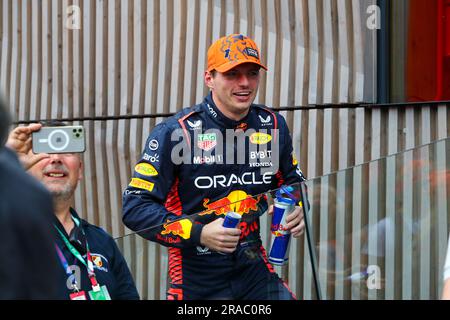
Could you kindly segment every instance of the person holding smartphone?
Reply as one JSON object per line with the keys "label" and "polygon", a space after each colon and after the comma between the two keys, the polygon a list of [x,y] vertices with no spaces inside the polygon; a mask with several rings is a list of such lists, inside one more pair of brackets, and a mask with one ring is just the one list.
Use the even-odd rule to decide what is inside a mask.
{"label": "person holding smartphone", "polygon": [[[83,177],[83,165],[80,153],[32,154],[32,133],[38,131],[42,128],[42,124],[33,124],[28,126],[15,128],[10,134],[6,145],[16,151],[23,165],[29,173],[42,183],[52,195],[54,211],[52,226],[55,236],[54,250],[61,266],[60,271],[60,282],[64,287],[61,297],[76,300],[139,299],[138,293],[126,262],[112,237],[99,227],[95,226],[80,218],[77,212],[71,206],[78,183]],[[61,128],[65,124],[58,122],[54,122],[47,125]]]}

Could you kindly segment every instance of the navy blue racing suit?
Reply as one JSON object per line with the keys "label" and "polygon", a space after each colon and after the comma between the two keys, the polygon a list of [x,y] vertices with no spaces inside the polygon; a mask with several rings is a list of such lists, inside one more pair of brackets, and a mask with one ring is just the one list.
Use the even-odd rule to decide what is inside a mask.
{"label": "navy blue racing suit", "polygon": [[[239,121],[230,120],[217,109],[210,93],[202,103],[183,110],[155,127],[147,139],[144,151],[134,170],[133,177],[123,195],[123,221],[125,225],[145,238],[169,247],[169,267],[170,287],[167,294],[167,299],[292,299],[293,296],[268,262],[261,240],[259,216],[268,210],[267,197],[263,194],[284,184],[294,184],[305,180],[293,155],[292,143],[287,125],[283,117],[264,106],[252,104],[246,117]],[[242,232],[236,251],[232,255],[215,252],[200,244],[200,235],[204,225],[224,215],[230,210],[241,214],[242,218],[239,226]]]}

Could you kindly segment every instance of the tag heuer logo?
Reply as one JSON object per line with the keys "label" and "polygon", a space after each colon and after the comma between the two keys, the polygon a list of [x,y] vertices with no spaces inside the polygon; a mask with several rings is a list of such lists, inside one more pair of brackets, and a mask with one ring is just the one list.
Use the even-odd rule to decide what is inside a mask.
{"label": "tag heuer logo", "polygon": [[201,149],[206,151],[210,151],[211,150],[216,146],[217,142],[216,134],[215,133],[211,133],[209,134],[200,134],[198,135],[198,139],[197,146]]}

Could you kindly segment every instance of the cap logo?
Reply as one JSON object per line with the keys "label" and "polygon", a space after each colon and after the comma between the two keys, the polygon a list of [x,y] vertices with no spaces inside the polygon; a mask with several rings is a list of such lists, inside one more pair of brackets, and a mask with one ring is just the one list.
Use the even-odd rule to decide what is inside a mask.
{"label": "cap logo", "polygon": [[245,63],[251,63],[256,64],[266,70],[268,68],[262,64],[260,60],[260,53],[257,44],[251,39],[246,37],[241,34],[233,34],[219,39],[211,45],[208,51],[208,58],[207,71],[215,70],[222,73],[230,70],[238,65]]}
{"label": "cap logo", "polygon": [[245,50],[246,54],[249,56],[253,57],[257,59],[259,59],[259,58],[257,50],[253,49],[254,48],[247,47]]}

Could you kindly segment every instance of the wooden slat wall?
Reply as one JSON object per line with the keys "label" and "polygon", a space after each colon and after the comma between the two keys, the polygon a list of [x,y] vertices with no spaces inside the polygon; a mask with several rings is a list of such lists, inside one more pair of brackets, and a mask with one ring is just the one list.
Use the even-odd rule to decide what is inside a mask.
{"label": "wooden slat wall", "polygon": [[[1,0],[2,15],[1,32],[1,67],[0,71],[1,89],[9,100],[16,119],[21,119],[110,114],[138,112],[162,112],[175,111],[199,101],[207,91],[202,79],[207,49],[214,39],[232,32],[239,32],[253,37],[260,45],[263,59],[270,69],[263,77],[257,101],[274,107],[315,104],[373,102],[376,96],[374,67],[375,33],[364,26],[367,17],[366,8],[374,1],[342,0],[304,1],[284,0],[213,1],[201,0],[190,1],[176,0],[163,1],[121,0],[94,1],[78,0]],[[76,16],[67,12],[68,6],[78,6],[82,29],[67,29],[67,23]],[[121,108],[111,106],[115,100]]]}
{"label": "wooden slat wall", "polygon": [[[376,1],[364,0],[250,0],[246,1],[166,0],[0,0],[0,91],[10,102],[11,112],[17,120],[172,112],[200,101],[207,92],[202,80],[207,47],[218,37],[233,32],[248,34],[260,44],[263,59],[270,69],[262,78],[257,102],[273,106],[305,106],[313,104],[330,104],[330,108],[283,112],[292,131],[295,151],[303,170],[309,179],[449,136],[449,105],[388,108],[353,108],[331,109],[333,105],[341,103],[374,102],[376,95],[375,58],[375,33],[366,27],[366,8]],[[127,233],[121,221],[121,193],[130,178],[132,167],[150,130],[164,118],[138,120],[80,121],[86,126],[88,149],[84,156],[85,176],[76,194],[75,206],[90,222],[100,225],[116,237]],[[126,243],[142,295],[147,298],[164,298],[167,260],[166,249],[135,239]],[[301,240],[294,257],[298,265],[306,264],[304,273],[299,273],[296,266],[283,270],[297,292],[310,297],[311,280]],[[79,6],[81,15],[81,30],[68,30],[66,8],[71,5]],[[447,205],[441,194],[437,197],[438,209],[444,212]],[[365,179],[376,176],[377,171],[370,171],[358,173]],[[358,203],[364,205],[372,200],[363,194]],[[364,223],[369,217],[353,217],[354,223]],[[353,206],[346,201],[345,211]],[[337,183],[348,183],[340,178]]]}

